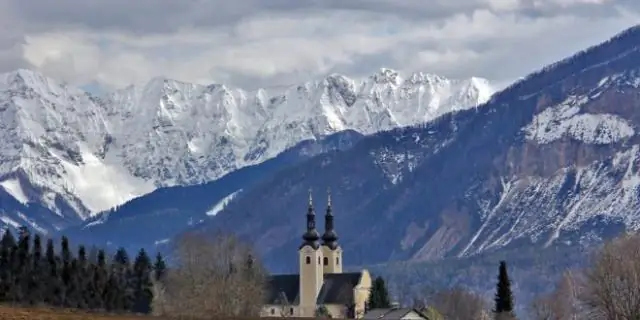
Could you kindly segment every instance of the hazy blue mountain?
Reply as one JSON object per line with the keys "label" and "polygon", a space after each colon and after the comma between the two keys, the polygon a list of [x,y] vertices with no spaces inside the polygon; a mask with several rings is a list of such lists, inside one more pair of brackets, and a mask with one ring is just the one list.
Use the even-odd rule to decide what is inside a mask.
{"label": "hazy blue mountain", "polygon": [[234,194],[238,194],[272,175],[279,170],[298,163],[320,153],[349,148],[363,136],[355,131],[348,130],[331,135],[321,140],[307,140],[269,160],[257,165],[250,166],[234,171],[213,182],[192,186],[184,186],[161,188],[151,193],[132,200],[114,210],[102,213],[78,226],[63,230],[62,233],[69,235],[73,240],[100,245],[125,246],[133,249],[142,246],[150,248],[167,242],[170,238],[192,226],[211,218],[224,207],[225,199],[230,199]]}

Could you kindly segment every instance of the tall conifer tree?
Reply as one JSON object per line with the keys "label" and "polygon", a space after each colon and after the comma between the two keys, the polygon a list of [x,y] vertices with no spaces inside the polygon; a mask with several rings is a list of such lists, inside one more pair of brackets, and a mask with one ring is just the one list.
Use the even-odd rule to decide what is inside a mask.
{"label": "tall conifer tree", "polygon": [[8,226],[4,231],[2,238],[0,241],[0,302],[7,302],[11,300],[11,294],[13,287],[12,261],[11,260],[12,252],[15,246],[15,239]]}
{"label": "tall conifer tree", "polygon": [[494,312],[496,315],[496,319],[510,319],[514,317],[513,310],[514,306],[513,297],[511,289],[511,283],[507,271],[506,261],[501,261],[499,267],[498,281],[496,286],[495,303]]}
{"label": "tall conifer tree", "polygon": [[61,306],[63,302],[63,286],[61,275],[61,259],[56,255],[53,239],[47,239],[47,242],[45,256],[48,272],[47,279],[47,287],[45,291],[45,303],[52,306]]}
{"label": "tall conifer tree", "polygon": [[16,251],[12,256],[12,273],[14,276],[14,280],[11,301],[18,303],[23,303],[27,302],[27,296],[29,280],[32,265],[30,259],[30,235],[29,230],[23,226],[19,228],[19,237]]}
{"label": "tall conifer tree", "polygon": [[151,260],[144,249],[141,249],[136,257],[133,267],[134,297],[134,301],[133,312],[148,314],[151,310],[151,304],[153,297],[153,285],[152,281],[153,273],[153,268]]}
{"label": "tall conifer tree", "polygon": [[156,257],[154,265],[154,278],[156,281],[160,281],[162,279],[166,272],[166,264],[162,255],[159,251],[156,255]]}
{"label": "tall conifer tree", "polygon": [[71,271],[72,255],[68,239],[66,236],[62,236],[61,241],[61,249],[60,253],[61,259],[61,267],[62,293],[62,297],[61,297],[63,305],[68,307],[73,305],[73,301],[71,301],[69,297],[70,293],[72,276]]}
{"label": "tall conifer tree", "polygon": [[48,279],[47,276],[46,262],[43,255],[42,248],[41,238],[39,234],[35,234],[33,238],[32,259],[31,273],[29,278],[28,293],[28,299],[30,304],[38,304],[44,302],[45,293],[44,291],[45,285]]}
{"label": "tall conifer tree", "polygon": [[367,309],[384,308],[390,308],[391,304],[389,295],[384,279],[378,275],[375,279],[372,285],[370,296],[367,305]]}

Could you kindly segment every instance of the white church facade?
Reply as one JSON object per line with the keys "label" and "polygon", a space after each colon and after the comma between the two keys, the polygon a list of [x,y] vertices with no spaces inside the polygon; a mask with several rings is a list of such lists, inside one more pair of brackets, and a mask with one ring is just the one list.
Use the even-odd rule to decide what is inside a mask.
{"label": "white church facade", "polygon": [[316,229],[315,214],[312,197],[310,193],[306,218],[307,222],[306,231],[302,237],[303,241],[298,250],[299,274],[284,274],[271,276],[268,281],[267,302],[263,307],[261,314],[264,317],[313,317],[319,314],[327,314],[334,318],[360,318],[364,315],[366,302],[369,297],[372,282],[370,274],[366,269],[355,272],[343,273],[342,260],[343,251],[338,242],[338,238],[334,228],[334,218],[331,205],[331,197],[329,193],[325,219],[325,231],[321,237]]}

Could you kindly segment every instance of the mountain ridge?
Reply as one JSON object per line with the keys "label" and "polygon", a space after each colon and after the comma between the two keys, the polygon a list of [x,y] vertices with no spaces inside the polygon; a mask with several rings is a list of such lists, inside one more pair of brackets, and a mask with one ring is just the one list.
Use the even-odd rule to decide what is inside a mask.
{"label": "mountain ridge", "polygon": [[332,187],[337,231],[344,230],[341,241],[350,264],[370,264],[394,260],[429,261],[454,256],[462,257],[529,243],[544,247],[554,243],[585,245],[598,242],[622,229],[638,227],[640,181],[638,177],[640,138],[636,133],[640,125],[640,115],[635,111],[640,102],[640,68],[636,62],[640,55],[640,28],[634,27],[608,40],[529,76],[493,96],[487,103],[473,109],[446,114],[422,126],[395,129],[365,138],[352,148],[337,154],[323,155],[286,170],[261,186],[245,192],[231,201],[223,211],[197,229],[205,231],[216,229],[227,230],[252,238],[271,264],[282,264],[299,243],[298,235],[302,231],[306,189]]}
{"label": "mountain ridge", "polygon": [[[493,93],[486,82],[475,78],[467,81],[450,80],[430,74],[415,73],[404,83],[397,72],[385,68],[361,82],[336,74],[317,81],[291,86],[280,92],[261,89],[251,92],[223,85],[198,85],[162,78],[154,78],[143,86],[131,86],[97,97],[69,85],[59,83],[36,72],[22,69],[17,71],[0,75],[0,134],[6,143],[1,151],[5,158],[0,160],[0,186],[25,206],[20,213],[29,217],[29,203],[38,203],[50,210],[52,215],[62,216],[61,221],[81,221],[160,187],[179,185],[194,185],[212,181],[234,170],[270,159],[303,140],[316,140],[333,133],[345,130],[354,130],[366,134],[428,119],[456,109],[472,107],[485,100]],[[22,224],[19,212],[7,212],[4,218]],[[64,228],[67,223],[44,227],[51,231]]]}

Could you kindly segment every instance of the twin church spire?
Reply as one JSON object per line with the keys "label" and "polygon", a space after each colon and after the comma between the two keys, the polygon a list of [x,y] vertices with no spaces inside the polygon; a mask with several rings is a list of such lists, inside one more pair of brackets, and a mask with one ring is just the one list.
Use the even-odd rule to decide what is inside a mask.
{"label": "twin church spire", "polygon": [[327,207],[325,215],[325,231],[321,238],[316,228],[315,217],[315,212],[313,204],[312,192],[310,188],[309,193],[309,200],[306,218],[307,222],[307,229],[302,238],[304,241],[301,247],[309,245],[315,249],[319,248],[318,240],[322,238],[322,245],[328,247],[332,250],[336,249],[338,245],[337,241],[338,239],[337,235],[334,229],[334,218],[332,210],[331,197],[330,189],[328,190]]}

